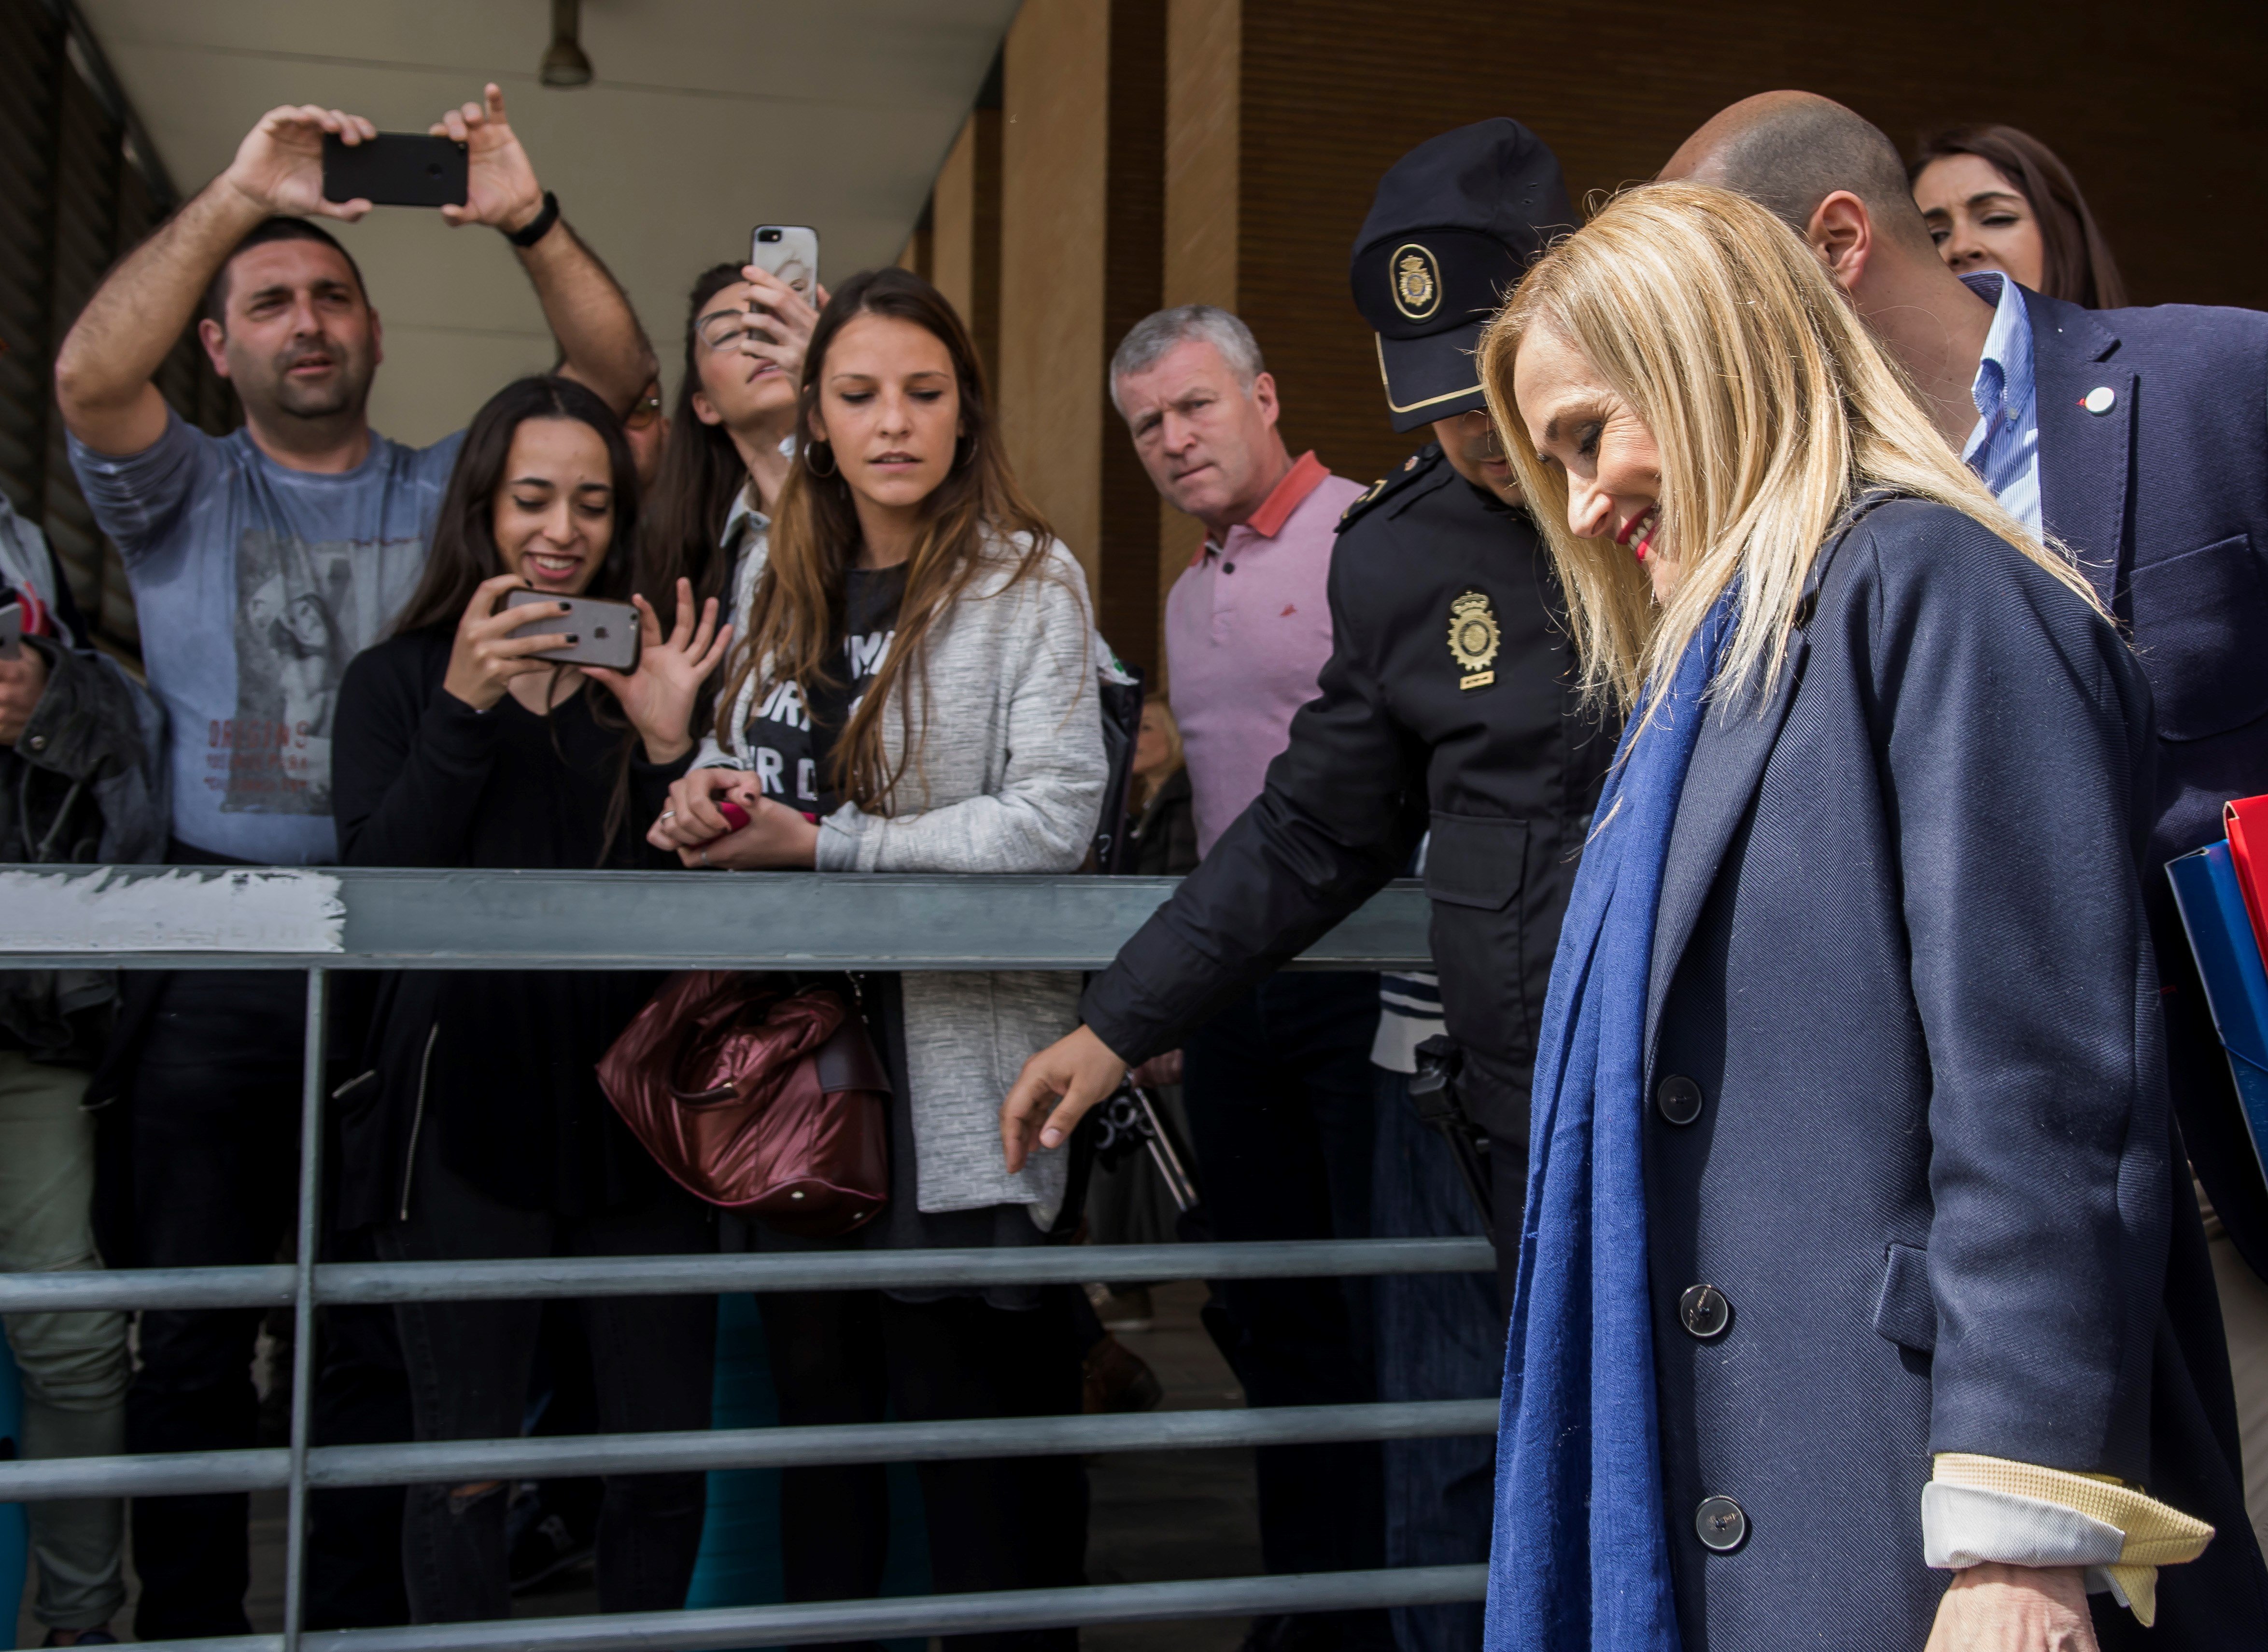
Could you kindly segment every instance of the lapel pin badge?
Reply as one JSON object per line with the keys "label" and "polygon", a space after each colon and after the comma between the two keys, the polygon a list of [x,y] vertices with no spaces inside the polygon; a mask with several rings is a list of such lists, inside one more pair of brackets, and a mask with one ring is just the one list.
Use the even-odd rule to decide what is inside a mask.
{"label": "lapel pin badge", "polygon": [[2080,404],[2089,413],[2098,415],[2108,415],[2116,404],[2117,395],[2113,388],[2107,385],[2098,385],[2088,393]]}

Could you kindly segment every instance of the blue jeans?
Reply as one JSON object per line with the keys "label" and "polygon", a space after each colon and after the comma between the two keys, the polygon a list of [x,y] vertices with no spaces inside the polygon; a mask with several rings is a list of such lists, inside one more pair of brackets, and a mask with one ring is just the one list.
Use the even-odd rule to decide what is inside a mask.
{"label": "blue jeans", "polygon": [[[1494,1398],[1501,1389],[1506,1324],[1493,1274],[1385,1275],[1373,1281],[1379,1399],[1408,1401]],[[1385,1555],[1389,1567],[1418,1567],[1484,1562],[1489,1555],[1496,1442],[1489,1435],[1387,1442],[1384,1448]],[[1487,1232],[1446,1142],[1418,1120],[1409,1098],[1410,1076],[1374,1068],[1376,1142],[1373,1186],[1373,1222],[1378,1237],[1484,1237]],[[1481,1645],[1484,1606],[1478,1601],[1390,1611],[1398,1652],[1475,1652]]]}

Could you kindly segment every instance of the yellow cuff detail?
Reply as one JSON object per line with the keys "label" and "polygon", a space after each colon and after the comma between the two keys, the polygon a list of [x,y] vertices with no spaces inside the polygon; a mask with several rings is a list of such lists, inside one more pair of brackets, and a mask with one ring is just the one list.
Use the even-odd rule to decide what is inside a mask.
{"label": "yellow cuff detail", "polygon": [[2108,1476],[2080,1473],[1973,1454],[1940,1453],[1933,1459],[1933,1481],[2023,1496],[2058,1505],[2114,1527],[2124,1536],[2119,1560],[2103,1567],[2140,1624],[2154,1624],[2156,1568],[2196,1560],[2213,1537],[2215,1529]]}

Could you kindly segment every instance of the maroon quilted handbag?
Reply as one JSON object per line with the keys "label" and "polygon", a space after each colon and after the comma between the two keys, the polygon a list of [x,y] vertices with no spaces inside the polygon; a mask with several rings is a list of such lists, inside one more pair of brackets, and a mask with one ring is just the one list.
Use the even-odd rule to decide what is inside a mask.
{"label": "maroon quilted handbag", "polygon": [[757,1217],[784,1233],[809,1237],[845,1235],[872,1220],[887,1200],[887,1077],[862,1021],[835,992],[821,989],[791,991],[779,977],[731,972],[688,972],[670,977],[598,1064],[600,1085],[627,1126],[671,1177],[700,1199]]}

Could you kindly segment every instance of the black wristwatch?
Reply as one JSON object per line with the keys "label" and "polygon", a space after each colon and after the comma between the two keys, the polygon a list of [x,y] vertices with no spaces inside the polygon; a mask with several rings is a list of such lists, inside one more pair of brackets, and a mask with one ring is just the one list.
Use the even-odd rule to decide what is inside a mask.
{"label": "black wristwatch", "polygon": [[532,247],[542,239],[559,221],[560,209],[556,193],[547,190],[543,196],[543,204],[537,216],[518,231],[503,231],[507,240],[516,246],[524,249]]}

